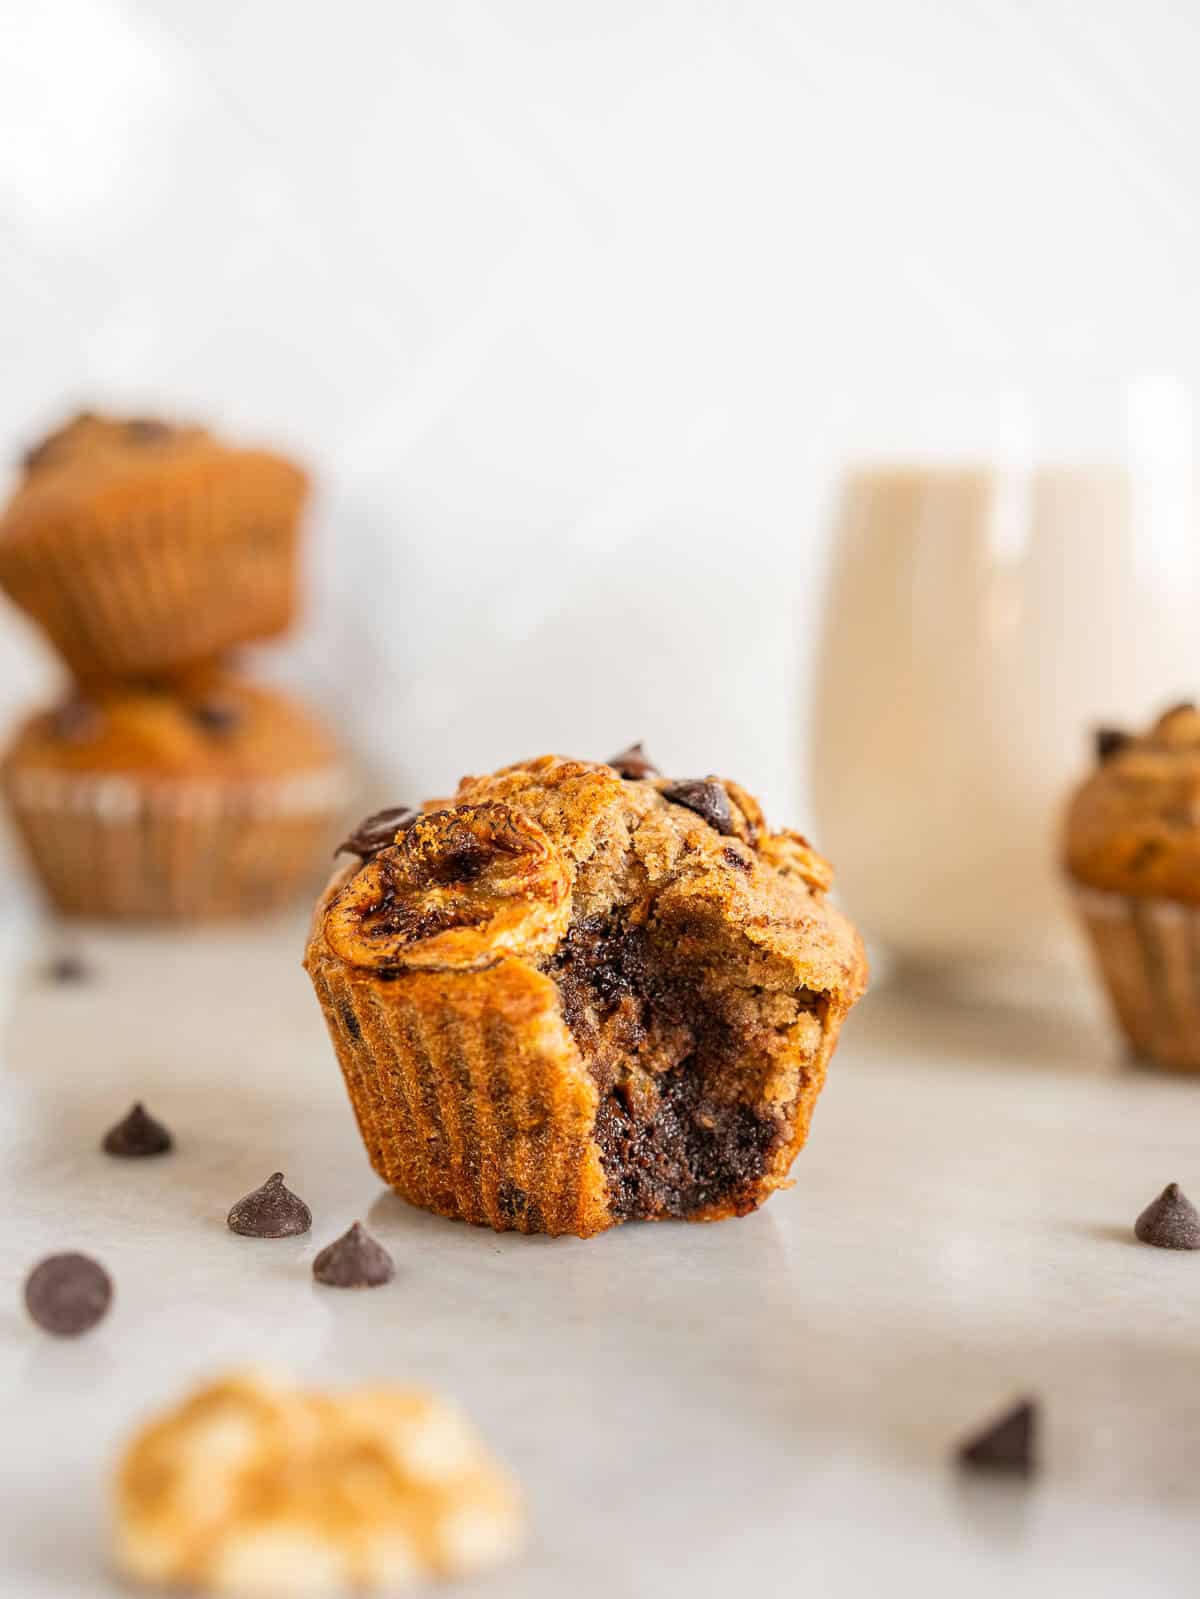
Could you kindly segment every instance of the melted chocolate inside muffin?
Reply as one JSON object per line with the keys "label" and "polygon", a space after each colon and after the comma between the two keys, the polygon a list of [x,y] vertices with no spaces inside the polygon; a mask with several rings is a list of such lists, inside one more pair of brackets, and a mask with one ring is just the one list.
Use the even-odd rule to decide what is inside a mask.
{"label": "melted chocolate inside muffin", "polygon": [[678,926],[652,910],[643,924],[627,913],[581,920],[572,926],[546,968],[559,987],[565,1019],[601,1094],[595,1129],[608,1183],[610,1204],[616,1220],[685,1217],[722,1204],[747,1212],[758,1203],[756,1187],[786,1131],[785,1107],[766,1104],[761,1087],[772,1066],[773,1047],[806,1009],[818,1015],[820,995],[782,1001],[738,985],[738,971],[715,928]]}

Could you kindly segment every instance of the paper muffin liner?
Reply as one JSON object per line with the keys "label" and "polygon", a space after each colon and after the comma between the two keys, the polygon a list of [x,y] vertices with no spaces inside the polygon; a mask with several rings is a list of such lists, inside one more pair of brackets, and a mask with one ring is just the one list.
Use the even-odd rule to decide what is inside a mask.
{"label": "paper muffin liner", "polygon": [[1074,885],[1073,894],[1078,914],[1089,939],[1096,966],[1120,1027],[1135,1054],[1162,1067],[1183,1072],[1200,1072],[1200,908],[1167,899],[1125,896]]}
{"label": "paper muffin liner", "polygon": [[297,554],[299,517],[306,491],[305,474],[279,458],[251,455],[202,463],[163,479],[161,486],[139,485],[137,495],[100,495],[79,514],[0,541],[0,585],[41,626],[78,679],[86,681],[159,671],[220,653],[237,644],[287,631],[297,608]]}
{"label": "paper muffin liner", "polygon": [[345,798],[345,774],[333,766],[311,772],[252,781],[95,776],[32,770],[6,772],[3,783],[15,824],[50,901],[63,914],[108,919],[203,919],[255,914],[280,907],[310,888]]}
{"label": "paper muffin liner", "polygon": [[406,973],[391,983],[320,959],[310,946],[309,970],[329,1028],[366,1150],[376,1173],[410,1203],[448,1217],[507,1232],[591,1235],[609,1224],[606,1183],[598,1149],[590,1137],[599,1095],[559,1011],[554,983],[515,959],[477,973]]}

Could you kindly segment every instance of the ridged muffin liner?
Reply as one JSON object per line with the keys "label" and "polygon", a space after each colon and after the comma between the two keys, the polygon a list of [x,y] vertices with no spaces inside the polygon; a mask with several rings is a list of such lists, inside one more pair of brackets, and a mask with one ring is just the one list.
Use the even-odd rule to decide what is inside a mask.
{"label": "ridged muffin liner", "polygon": [[1200,1072],[1200,908],[1164,898],[1131,897],[1072,884],[1074,902],[1091,947],[1095,963],[1119,1025],[1135,1055],[1162,1068],[1183,1072]]}
{"label": "ridged muffin liner", "polygon": [[[607,1181],[594,1132],[599,1093],[565,1022],[554,981],[518,960],[505,959],[479,972],[405,972],[391,981],[324,955],[322,921],[328,895],[318,907],[306,962],[330,1032],[368,1156],[376,1173],[408,1202],[441,1215],[504,1231],[589,1236],[613,1224]],[[847,1006],[828,1006],[817,1051],[806,1067],[806,1088],[793,1136],[764,1180],[760,1198],[786,1183],[786,1168],[803,1141],[812,1109]],[[706,1221],[738,1212],[722,1204],[693,1218]]]}
{"label": "ridged muffin liner", "polygon": [[84,775],[44,770],[6,771],[4,789],[15,824],[50,901],[63,914],[104,919],[191,920],[255,914],[280,907],[310,888],[346,795],[342,769],[332,766],[307,773],[249,780]]}
{"label": "ridged muffin liner", "polygon": [[100,494],[80,512],[0,540],[0,585],[41,626],[77,678],[85,682],[164,670],[221,653],[236,644],[285,632],[296,612],[298,524],[307,484],[300,470],[270,456],[240,461],[203,463],[127,495]]}

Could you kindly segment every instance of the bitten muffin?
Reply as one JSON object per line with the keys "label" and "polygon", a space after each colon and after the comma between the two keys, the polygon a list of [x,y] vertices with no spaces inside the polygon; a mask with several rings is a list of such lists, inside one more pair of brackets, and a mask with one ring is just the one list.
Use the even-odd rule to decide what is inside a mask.
{"label": "bitten muffin", "polygon": [[310,885],[344,798],[343,770],[334,741],[310,711],[281,693],[215,668],[195,670],[168,686],[139,685],[74,699],[33,717],[20,729],[0,764],[0,778],[19,832],[51,901],[67,914],[122,918],[199,918],[261,911],[283,904]]}
{"label": "bitten muffin", "polygon": [[514,1556],[524,1539],[524,1515],[518,1490],[460,1415],[446,1403],[420,1390],[391,1387],[328,1393],[303,1390],[256,1373],[235,1373],[199,1389],[177,1408],[143,1428],[128,1446],[118,1467],[115,1500],[115,1552],[120,1571],[143,1584],[253,1599],[406,1589],[431,1577],[463,1577]]}
{"label": "bitten muffin", "polygon": [[347,844],[363,859],[336,874],[317,907],[306,958],[373,1167],[403,1198],[440,1214],[507,1231],[590,1234],[632,1218],[708,1220],[748,1213],[782,1185],[802,1143],[843,1018],[865,986],[864,952],[854,928],[825,900],[831,871],[798,834],[769,832],[756,801],[734,783],[714,778],[670,783],[639,755],[621,767],[548,756],[463,782],[449,808],[371,818]]}
{"label": "bitten muffin", "polygon": [[1075,792],[1067,814],[1063,845],[1064,864],[1080,919],[1119,1025],[1135,1053],[1161,1065],[1183,1071],[1200,1071],[1200,712],[1190,703],[1170,708],[1141,737],[1106,728],[1096,735],[1097,767]]}
{"label": "bitten muffin", "polygon": [[121,421],[83,414],[44,440],[25,456],[23,477],[0,523],[0,587],[39,624],[80,682],[158,671],[212,657],[237,643],[284,632],[296,613],[298,524],[308,485],[304,471],[278,455],[223,445],[202,429],[137,419]]}

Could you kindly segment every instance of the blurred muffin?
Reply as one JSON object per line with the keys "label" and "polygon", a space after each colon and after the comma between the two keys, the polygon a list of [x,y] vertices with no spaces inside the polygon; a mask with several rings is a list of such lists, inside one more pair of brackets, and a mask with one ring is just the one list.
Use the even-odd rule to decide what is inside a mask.
{"label": "blurred muffin", "polygon": [[709,1220],[750,1212],[783,1185],[804,1137],[843,1018],[865,986],[865,962],[857,933],[825,900],[830,869],[797,834],[768,832],[757,803],[735,784],[714,779],[667,783],[641,756],[621,768],[548,756],[463,782],[450,809],[369,819],[347,843],[361,861],[336,875],[317,908],[306,957],[373,1166],[406,1200],[444,1215],[505,1230],[589,1235],[630,1218]]}
{"label": "blurred muffin", "polygon": [[1190,703],[1167,710],[1141,737],[1106,728],[1097,735],[1097,768],[1074,793],[1067,817],[1062,851],[1075,902],[1118,1022],[1135,1053],[1161,1065],[1183,1071],[1200,1071],[1200,712]]}
{"label": "blurred muffin", "polygon": [[195,670],[167,688],[148,683],[76,699],[35,716],[20,729],[0,765],[0,777],[19,832],[52,902],[66,913],[118,918],[196,918],[262,911],[285,902],[310,882],[342,800],[343,774],[335,744],[320,722],[291,698],[215,668]]}
{"label": "blurred muffin", "polygon": [[120,421],[82,414],[27,452],[22,480],[0,522],[0,587],[41,626],[80,682],[157,671],[215,655],[236,643],[283,632],[293,619],[297,600],[297,534],[308,481],[300,468],[272,453],[226,447],[201,429],[138,419]]}

